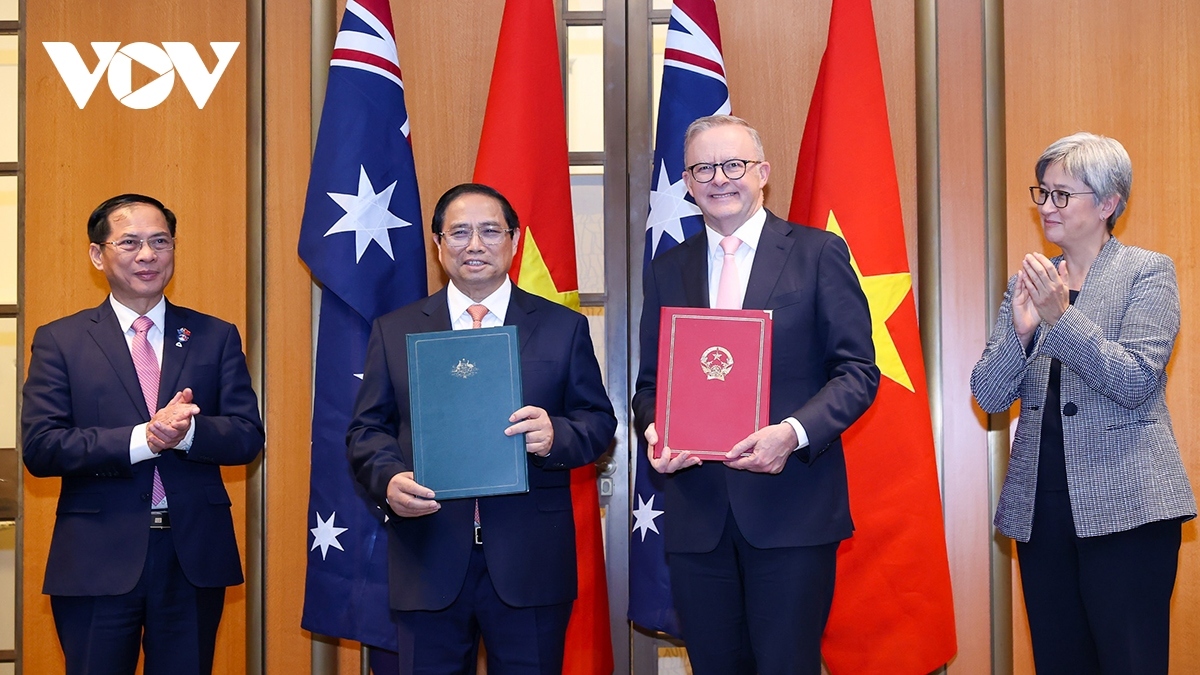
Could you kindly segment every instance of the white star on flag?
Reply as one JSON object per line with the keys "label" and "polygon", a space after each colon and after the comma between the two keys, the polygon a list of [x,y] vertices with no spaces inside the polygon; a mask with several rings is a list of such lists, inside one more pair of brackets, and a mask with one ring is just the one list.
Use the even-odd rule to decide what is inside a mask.
{"label": "white star on flag", "polygon": [[655,495],[651,495],[649,502],[644,501],[639,493],[638,498],[639,507],[632,512],[635,518],[635,523],[633,527],[634,532],[640,531],[641,537],[641,542],[645,540],[647,530],[651,530],[657,534],[661,534],[655,523],[655,519],[665,512],[653,509]]}
{"label": "white star on flag", "polygon": [[392,229],[411,226],[413,224],[394,215],[388,209],[397,181],[393,183],[379,193],[375,192],[364,166],[360,165],[360,174],[357,194],[326,193],[346,212],[323,236],[345,232],[354,232],[356,248],[356,263],[360,261],[365,251],[373,240],[391,259],[395,260],[388,231]]}
{"label": "white star on flag", "polygon": [[333,526],[336,515],[336,511],[331,513],[331,515],[328,520],[323,520],[317,511],[316,515],[318,526],[309,530],[314,536],[314,540],[310,551],[315,549],[320,545],[322,552],[322,559],[325,560],[329,547],[333,547],[343,551],[345,550],[340,543],[337,538],[341,534],[347,530],[347,528]]}
{"label": "white star on flag", "polygon": [[670,235],[678,244],[684,240],[681,218],[702,214],[697,205],[685,199],[687,189],[682,177],[675,183],[671,183],[664,161],[660,166],[660,171],[657,187],[650,195],[650,210],[647,222],[647,229],[653,233],[652,250],[656,252],[663,233]]}

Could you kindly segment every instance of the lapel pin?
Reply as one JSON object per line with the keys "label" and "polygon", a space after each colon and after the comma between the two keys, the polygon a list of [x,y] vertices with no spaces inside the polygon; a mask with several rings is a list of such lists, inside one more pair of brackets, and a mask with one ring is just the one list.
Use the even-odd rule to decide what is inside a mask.
{"label": "lapel pin", "polygon": [[177,341],[175,344],[176,347],[182,347],[183,343],[187,342],[190,338],[191,332],[186,328],[179,328],[177,334]]}

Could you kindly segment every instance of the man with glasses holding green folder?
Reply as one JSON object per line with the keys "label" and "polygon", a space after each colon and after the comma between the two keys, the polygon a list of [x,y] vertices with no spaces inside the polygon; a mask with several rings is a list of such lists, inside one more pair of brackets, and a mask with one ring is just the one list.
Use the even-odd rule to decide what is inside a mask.
{"label": "man with glasses holding green folder", "polygon": [[[389,509],[390,602],[399,630],[401,673],[424,669],[473,673],[480,636],[486,643],[489,672],[560,673],[566,630],[576,590],[576,564],[569,470],[592,462],[607,450],[617,426],[604,386],[584,316],[515,287],[507,276],[520,238],[518,217],[505,197],[489,186],[463,183],[447,191],[436,204],[431,227],[439,260],[450,281],[443,290],[380,318],[372,328],[362,383],[347,438],[349,461],[357,479],[380,506]],[[524,406],[514,411],[505,435],[525,434],[529,492],[522,494],[438,501],[436,493],[414,481],[406,335],[417,333],[503,326],[516,326],[519,337]]]}

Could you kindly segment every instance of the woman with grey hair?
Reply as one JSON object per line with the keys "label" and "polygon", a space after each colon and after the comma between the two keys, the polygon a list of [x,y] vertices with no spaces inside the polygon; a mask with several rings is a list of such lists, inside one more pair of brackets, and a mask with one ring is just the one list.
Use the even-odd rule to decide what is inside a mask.
{"label": "woman with grey hair", "polygon": [[990,339],[970,378],[973,395],[986,412],[1001,412],[1020,399],[1020,414],[994,523],[1001,533],[1015,540],[1038,673],[1168,673],[1170,604],[1176,576],[1182,522],[1196,516],[1195,500],[1177,446],[1165,401],[1166,371],[1180,324],[1180,306],[1173,262],[1165,255],[1121,244],[1111,233],[1127,202],[1133,175],[1129,155],[1117,140],[1081,132],[1052,143],[1034,167],[1038,184],[1030,189],[1047,240],[1063,251],[1052,260],[1037,252],[1027,254],[1010,280]]}

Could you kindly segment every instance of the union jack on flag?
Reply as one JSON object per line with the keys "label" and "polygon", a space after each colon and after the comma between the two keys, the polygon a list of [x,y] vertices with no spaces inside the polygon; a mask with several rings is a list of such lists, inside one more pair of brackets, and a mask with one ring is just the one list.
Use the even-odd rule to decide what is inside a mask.
{"label": "union jack on flag", "polygon": [[323,288],[314,377],[309,522],[311,534],[302,627],[315,633],[353,640],[395,651],[398,637],[388,609],[386,534],[382,509],[368,501],[347,465],[345,437],[361,377],[371,325],[376,317],[427,295],[425,257],[419,198],[401,73],[388,0],[348,0],[335,44],[299,239],[299,253]]}
{"label": "union jack on flag", "polygon": [[[658,114],[650,208],[647,222],[644,268],[648,268],[651,259],[703,230],[703,220],[684,183],[684,134],[689,124],[698,118],[714,114],[728,114],[731,108],[722,53],[718,19],[714,0],[677,0],[672,8],[665,49]],[[679,625],[672,603],[661,530],[663,519],[662,477],[649,466],[644,439],[639,438],[634,468],[633,529],[631,534],[629,578],[630,593],[628,618],[641,626],[679,636]]]}

